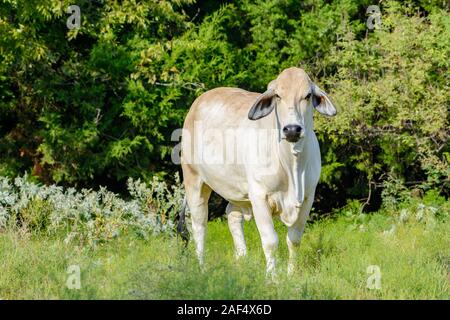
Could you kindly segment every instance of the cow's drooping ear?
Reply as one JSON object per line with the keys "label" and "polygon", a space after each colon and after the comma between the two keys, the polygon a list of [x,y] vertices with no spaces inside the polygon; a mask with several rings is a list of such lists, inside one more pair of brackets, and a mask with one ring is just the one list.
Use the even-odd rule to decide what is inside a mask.
{"label": "cow's drooping ear", "polygon": [[266,116],[272,112],[275,107],[276,103],[275,98],[275,93],[273,89],[268,89],[267,91],[260,95],[251,108],[248,114],[248,118],[251,120],[257,120]]}
{"label": "cow's drooping ear", "polygon": [[329,116],[335,116],[337,112],[335,107],[334,105],[326,93],[320,89],[317,85],[313,84],[312,87],[312,103],[315,109],[320,113]]}

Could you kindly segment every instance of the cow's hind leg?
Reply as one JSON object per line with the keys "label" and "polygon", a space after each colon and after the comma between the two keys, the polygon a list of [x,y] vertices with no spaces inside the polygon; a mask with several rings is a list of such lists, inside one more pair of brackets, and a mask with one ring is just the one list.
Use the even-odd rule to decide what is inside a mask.
{"label": "cow's hind leg", "polygon": [[186,192],[186,198],[188,206],[190,210],[192,225],[192,230],[196,248],[196,250],[200,265],[203,265],[204,259],[204,247],[208,215],[208,201],[212,191],[210,187],[191,169],[188,166],[183,168],[184,181]]}
{"label": "cow's hind leg", "polygon": [[313,197],[307,197],[300,210],[299,217],[295,224],[289,227],[288,226],[288,231],[286,239],[289,252],[288,269],[287,268],[288,274],[292,274],[294,270],[298,247],[299,247],[309,213],[312,206],[313,201]]}
{"label": "cow's hind leg", "polygon": [[232,236],[235,247],[235,253],[237,258],[239,258],[246,255],[247,252],[245,239],[244,235],[243,224],[244,217],[241,209],[235,205],[230,203],[227,205],[226,212],[228,221],[228,225]]}

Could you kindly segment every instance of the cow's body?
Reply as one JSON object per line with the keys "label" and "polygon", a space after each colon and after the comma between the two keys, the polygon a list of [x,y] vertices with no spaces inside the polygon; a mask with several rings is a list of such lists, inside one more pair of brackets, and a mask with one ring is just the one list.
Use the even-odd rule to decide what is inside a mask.
{"label": "cow's body", "polygon": [[[200,261],[202,261],[207,218],[207,203],[212,189],[231,203],[227,207],[228,220],[238,256],[246,254],[246,248],[242,225],[243,218],[254,216],[261,238],[267,261],[267,271],[273,271],[275,264],[274,254],[278,243],[278,238],[273,226],[273,216],[279,217],[289,227],[287,240],[290,253],[289,271],[292,271],[295,254],[294,247],[299,244],[313,200],[316,186],[319,179],[321,165],[319,144],[313,131],[312,114],[302,105],[302,110],[298,105],[299,122],[303,131],[301,137],[294,143],[282,138],[281,128],[284,124],[277,109],[254,120],[250,119],[249,110],[262,95],[235,88],[217,88],[203,94],[194,102],[185,120],[182,144],[182,167],[188,205],[191,211],[193,232]],[[301,69],[291,68],[299,80],[294,89],[302,93],[310,87],[309,79]],[[285,118],[294,119],[294,110],[280,115]],[[298,95],[292,95],[291,100],[298,101]],[[290,84],[286,81],[285,88],[278,89],[281,93]],[[284,104],[280,100],[278,108]]]}

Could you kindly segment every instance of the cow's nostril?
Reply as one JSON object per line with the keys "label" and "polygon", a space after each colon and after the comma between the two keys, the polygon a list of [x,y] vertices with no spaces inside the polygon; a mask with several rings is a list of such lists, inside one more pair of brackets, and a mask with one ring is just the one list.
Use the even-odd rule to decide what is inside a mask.
{"label": "cow's nostril", "polygon": [[299,140],[301,135],[302,127],[298,125],[287,125],[283,128],[283,132],[286,139],[287,140],[290,142],[295,142]]}

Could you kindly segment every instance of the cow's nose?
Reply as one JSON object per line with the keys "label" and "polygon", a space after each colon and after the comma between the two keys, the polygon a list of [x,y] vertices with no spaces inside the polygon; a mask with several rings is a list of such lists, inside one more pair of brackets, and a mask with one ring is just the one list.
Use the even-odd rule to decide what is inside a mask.
{"label": "cow's nose", "polygon": [[292,142],[297,142],[299,139],[300,138],[302,129],[301,126],[297,125],[293,125],[291,124],[292,125],[287,125],[283,128],[283,132],[285,136],[287,141]]}

